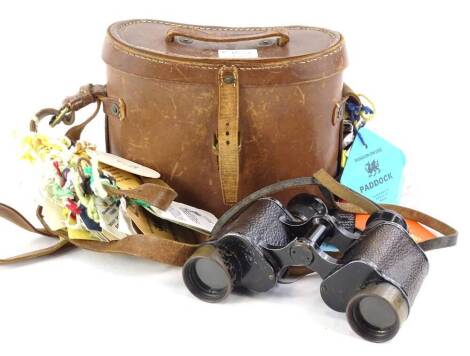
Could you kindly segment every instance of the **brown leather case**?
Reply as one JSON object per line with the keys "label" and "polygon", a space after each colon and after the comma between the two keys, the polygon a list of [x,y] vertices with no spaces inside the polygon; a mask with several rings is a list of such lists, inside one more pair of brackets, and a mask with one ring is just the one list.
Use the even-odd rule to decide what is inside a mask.
{"label": "brown leather case", "polygon": [[[310,175],[322,167],[335,176],[337,169],[342,120],[337,113],[343,90],[342,71],[347,65],[343,38],[339,33],[319,28],[299,26],[272,28],[229,28],[187,25],[149,20],[135,20],[116,23],[110,26],[104,45],[103,57],[108,66],[107,96],[120,99],[118,108],[107,108],[107,150],[158,170],[165,181],[177,191],[179,201],[210,211],[219,216],[238,200],[262,187],[284,179]],[[258,58],[238,59],[219,58],[219,50],[249,50],[250,55],[257,52]]]}

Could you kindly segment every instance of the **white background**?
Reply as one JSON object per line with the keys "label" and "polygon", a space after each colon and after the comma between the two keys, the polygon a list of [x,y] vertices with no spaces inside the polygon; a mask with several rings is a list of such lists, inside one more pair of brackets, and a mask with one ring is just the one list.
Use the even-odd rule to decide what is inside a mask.
{"label": "white background", "polygon": [[[268,293],[252,296],[232,296],[219,305],[201,303],[184,288],[180,269],[134,258],[74,250],[34,262],[0,267],[0,355],[7,355],[160,355],[184,354],[213,355],[285,354],[292,355],[334,354],[393,355],[468,352],[468,252],[469,194],[468,184],[469,86],[469,13],[464,1],[405,1],[269,1],[112,1],[17,1],[0,4],[0,56],[1,150],[0,199],[33,218],[35,183],[31,178],[30,169],[17,160],[17,138],[25,133],[32,113],[45,106],[59,106],[64,96],[74,94],[81,84],[105,82],[105,67],[100,58],[101,48],[107,25],[115,21],[134,18],[150,18],[195,24],[235,26],[311,25],[342,31],[346,38],[350,62],[344,79],[358,91],[372,97],[377,107],[377,118],[370,127],[402,148],[407,156],[407,190],[403,203],[441,218],[461,230],[458,247],[429,252],[430,270],[408,319],[395,339],[388,343],[377,345],[362,340],[351,331],[343,315],[330,310],[320,299],[318,277],[309,277],[293,285],[278,287]],[[1,256],[45,245],[43,241],[2,220],[0,246]],[[87,131],[86,139],[103,144],[102,120],[96,120],[94,128]]]}

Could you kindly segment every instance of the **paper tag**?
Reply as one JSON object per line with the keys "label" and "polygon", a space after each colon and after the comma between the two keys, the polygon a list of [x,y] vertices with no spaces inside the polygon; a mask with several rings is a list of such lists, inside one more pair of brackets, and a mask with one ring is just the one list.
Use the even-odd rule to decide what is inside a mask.
{"label": "paper tag", "polygon": [[150,178],[160,178],[160,173],[152,169],[131,161],[110,153],[98,151],[91,151],[87,152],[90,156],[94,153],[99,161],[106,164],[137,175]]}
{"label": "paper tag", "polygon": [[218,52],[218,56],[219,58],[232,59],[247,59],[258,58],[258,53],[257,49],[249,49],[227,50],[220,50],[219,48]]}
{"label": "paper tag", "polygon": [[134,227],[132,221],[131,217],[127,214],[127,203],[125,198],[121,198],[120,200],[119,211],[119,217],[118,230],[123,233],[127,236],[129,235],[133,235],[137,234],[137,232]]}
{"label": "paper tag", "polygon": [[157,224],[155,221],[157,218],[153,215],[148,214],[142,207],[136,206],[132,206],[127,207],[127,212],[130,217],[139,230],[144,234],[152,234],[164,239],[173,240],[177,240],[175,236],[168,226],[169,222],[162,220],[159,221],[165,224]]}
{"label": "paper tag", "polygon": [[104,199],[96,198],[95,200],[95,204],[100,220],[101,231],[108,239],[112,240],[121,239],[127,236],[127,235],[119,230],[119,202],[111,198]]}
{"label": "paper tag", "polygon": [[64,208],[57,204],[49,198],[43,199],[41,204],[42,208],[42,212],[44,220],[52,231],[56,231],[62,229],[66,227],[64,212]]}
{"label": "paper tag", "polygon": [[395,204],[399,202],[403,183],[403,172],[406,160],[405,156],[401,150],[367,128],[361,128],[360,133],[366,145],[357,137],[352,145],[346,165],[342,174],[340,182],[352,189],[364,195],[377,203],[386,203]]}
{"label": "paper tag", "polygon": [[148,217],[145,213],[144,209],[139,206],[133,205],[131,205],[127,207],[126,212],[131,219],[132,221],[143,234],[151,234],[154,232],[152,228],[152,224],[150,222]]}
{"label": "paper tag", "polygon": [[155,235],[161,238],[188,243],[196,244],[200,241],[197,237],[198,232],[160,218],[138,206],[132,205],[127,207],[127,212],[135,225],[139,228],[142,233]]}
{"label": "paper tag", "polygon": [[142,184],[139,178],[133,174],[115,167],[102,163],[100,163],[99,168],[108,173],[114,178],[116,179],[116,184],[120,189],[125,190],[129,190],[134,189],[138,187]]}
{"label": "paper tag", "polygon": [[177,202],[172,202],[170,206],[164,211],[153,206],[146,208],[150,212],[160,218],[180,225],[200,232],[205,234],[209,234],[216,223],[217,219],[214,215],[206,211]]}

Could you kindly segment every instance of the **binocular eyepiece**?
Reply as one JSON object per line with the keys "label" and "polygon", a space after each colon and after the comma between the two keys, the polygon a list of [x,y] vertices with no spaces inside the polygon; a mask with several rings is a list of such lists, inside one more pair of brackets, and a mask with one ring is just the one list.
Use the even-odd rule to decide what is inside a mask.
{"label": "binocular eyepiece", "polygon": [[[349,324],[356,333],[365,339],[376,342],[384,342],[394,337],[407,317],[413,301],[428,270],[428,262],[423,250],[410,238],[405,220],[393,211],[381,210],[371,215],[363,232],[341,226],[334,214],[330,214],[322,200],[310,194],[300,194],[291,199],[286,207],[273,198],[262,198],[257,200],[224,225],[210,241],[198,249],[183,267],[183,278],[188,289],[197,297],[208,302],[217,302],[228,296],[234,289],[243,288],[258,292],[268,291],[278,283],[284,283],[289,267],[302,266],[318,273],[323,280],[320,289],[322,298],[329,307],[337,311],[346,312]],[[325,246],[334,246],[336,250],[334,254],[326,252]]]}

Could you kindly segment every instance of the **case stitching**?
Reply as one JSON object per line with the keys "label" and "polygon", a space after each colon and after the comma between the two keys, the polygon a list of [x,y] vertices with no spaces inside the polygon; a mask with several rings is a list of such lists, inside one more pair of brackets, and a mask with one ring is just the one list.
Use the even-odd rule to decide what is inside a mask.
{"label": "case stitching", "polygon": [[[214,86],[210,83],[189,82],[171,79],[165,79],[155,78],[137,74],[136,73],[124,71],[114,67],[111,69],[121,74],[119,75],[129,75],[129,76],[144,80],[157,81],[161,82],[174,84],[182,86],[201,86],[210,87]],[[304,85],[328,79],[342,72],[342,70],[338,70],[328,75],[308,80],[304,80],[296,82],[292,82],[280,84],[272,83],[274,84],[264,84],[260,85],[248,84],[240,84],[240,87],[245,88],[262,88],[275,87],[279,86],[286,87],[293,86]]]}
{"label": "case stitching", "polygon": [[[161,64],[172,65],[179,65],[191,68],[209,70],[216,70],[220,68],[220,66],[216,66],[196,65],[174,62],[157,59],[148,57],[131,52],[124,49],[114,43],[113,46],[115,49],[120,51],[128,55],[145,60]],[[306,60],[298,61],[293,61],[287,64],[266,66],[248,67],[243,67],[241,66],[237,69],[242,70],[259,70],[276,69],[285,68],[291,65],[301,64],[305,64],[321,60],[337,53],[341,51],[345,47],[340,45],[336,50],[317,57]]]}
{"label": "case stitching", "polygon": [[[275,29],[275,27],[253,27],[249,28],[239,27],[231,27],[201,26],[180,24],[158,20],[135,20],[123,23],[119,26],[119,30],[125,29],[127,27],[134,24],[145,23],[162,24],[185,28],[193,28],[203,30],[239,31],[257,31],[271,29]],[[179,65],[190,68],[209,70],[217,70],[219,66],[213,66],[179,63],[148,57],[127,51],[114,43],[113,47],[118,50],[134,57],[157,63],[171,65]],[[297,61],[293,61],[288,64],[254,67],[239,67],[240,70],[255,70],[276,69],[285,68],[293,64],[304,64],[314,62],[335,54],[343,49],[344,45],[335,50],[318,57],[307,60]],[[283,28],[315,31],[322,32],[328,35],[332,38],[336,38],[336,35],[332,32],[323,28],[300,26],[288,26]],[[124,42],[126,42],[117,31],[115,34],[117,38]],[[146,48],[140,48],[144,50],[151,50]]]}
{"label": "case stitching", "polygon": [[[120,30],[134,24],[145,23],[160,24],[179,27],[193,29],[205,30],[210,31],[210,30],[229,31],[254,31],[271,30],[278,29],[275,27],[247,27],[249,28],[241,27],[229,27],[207,26],[202,26],[181,24],[158,20],[136,20],[130,21],[121,24],[119,28]],[[326,34],[332,38],[334,38],[337,36],[332,31],[325,29],[316,27],[300,26],[285,26],[284,28],[290,29],[303,30],[322,32]],[[116,35],[121,39],[122,39],[118,33]]]}

